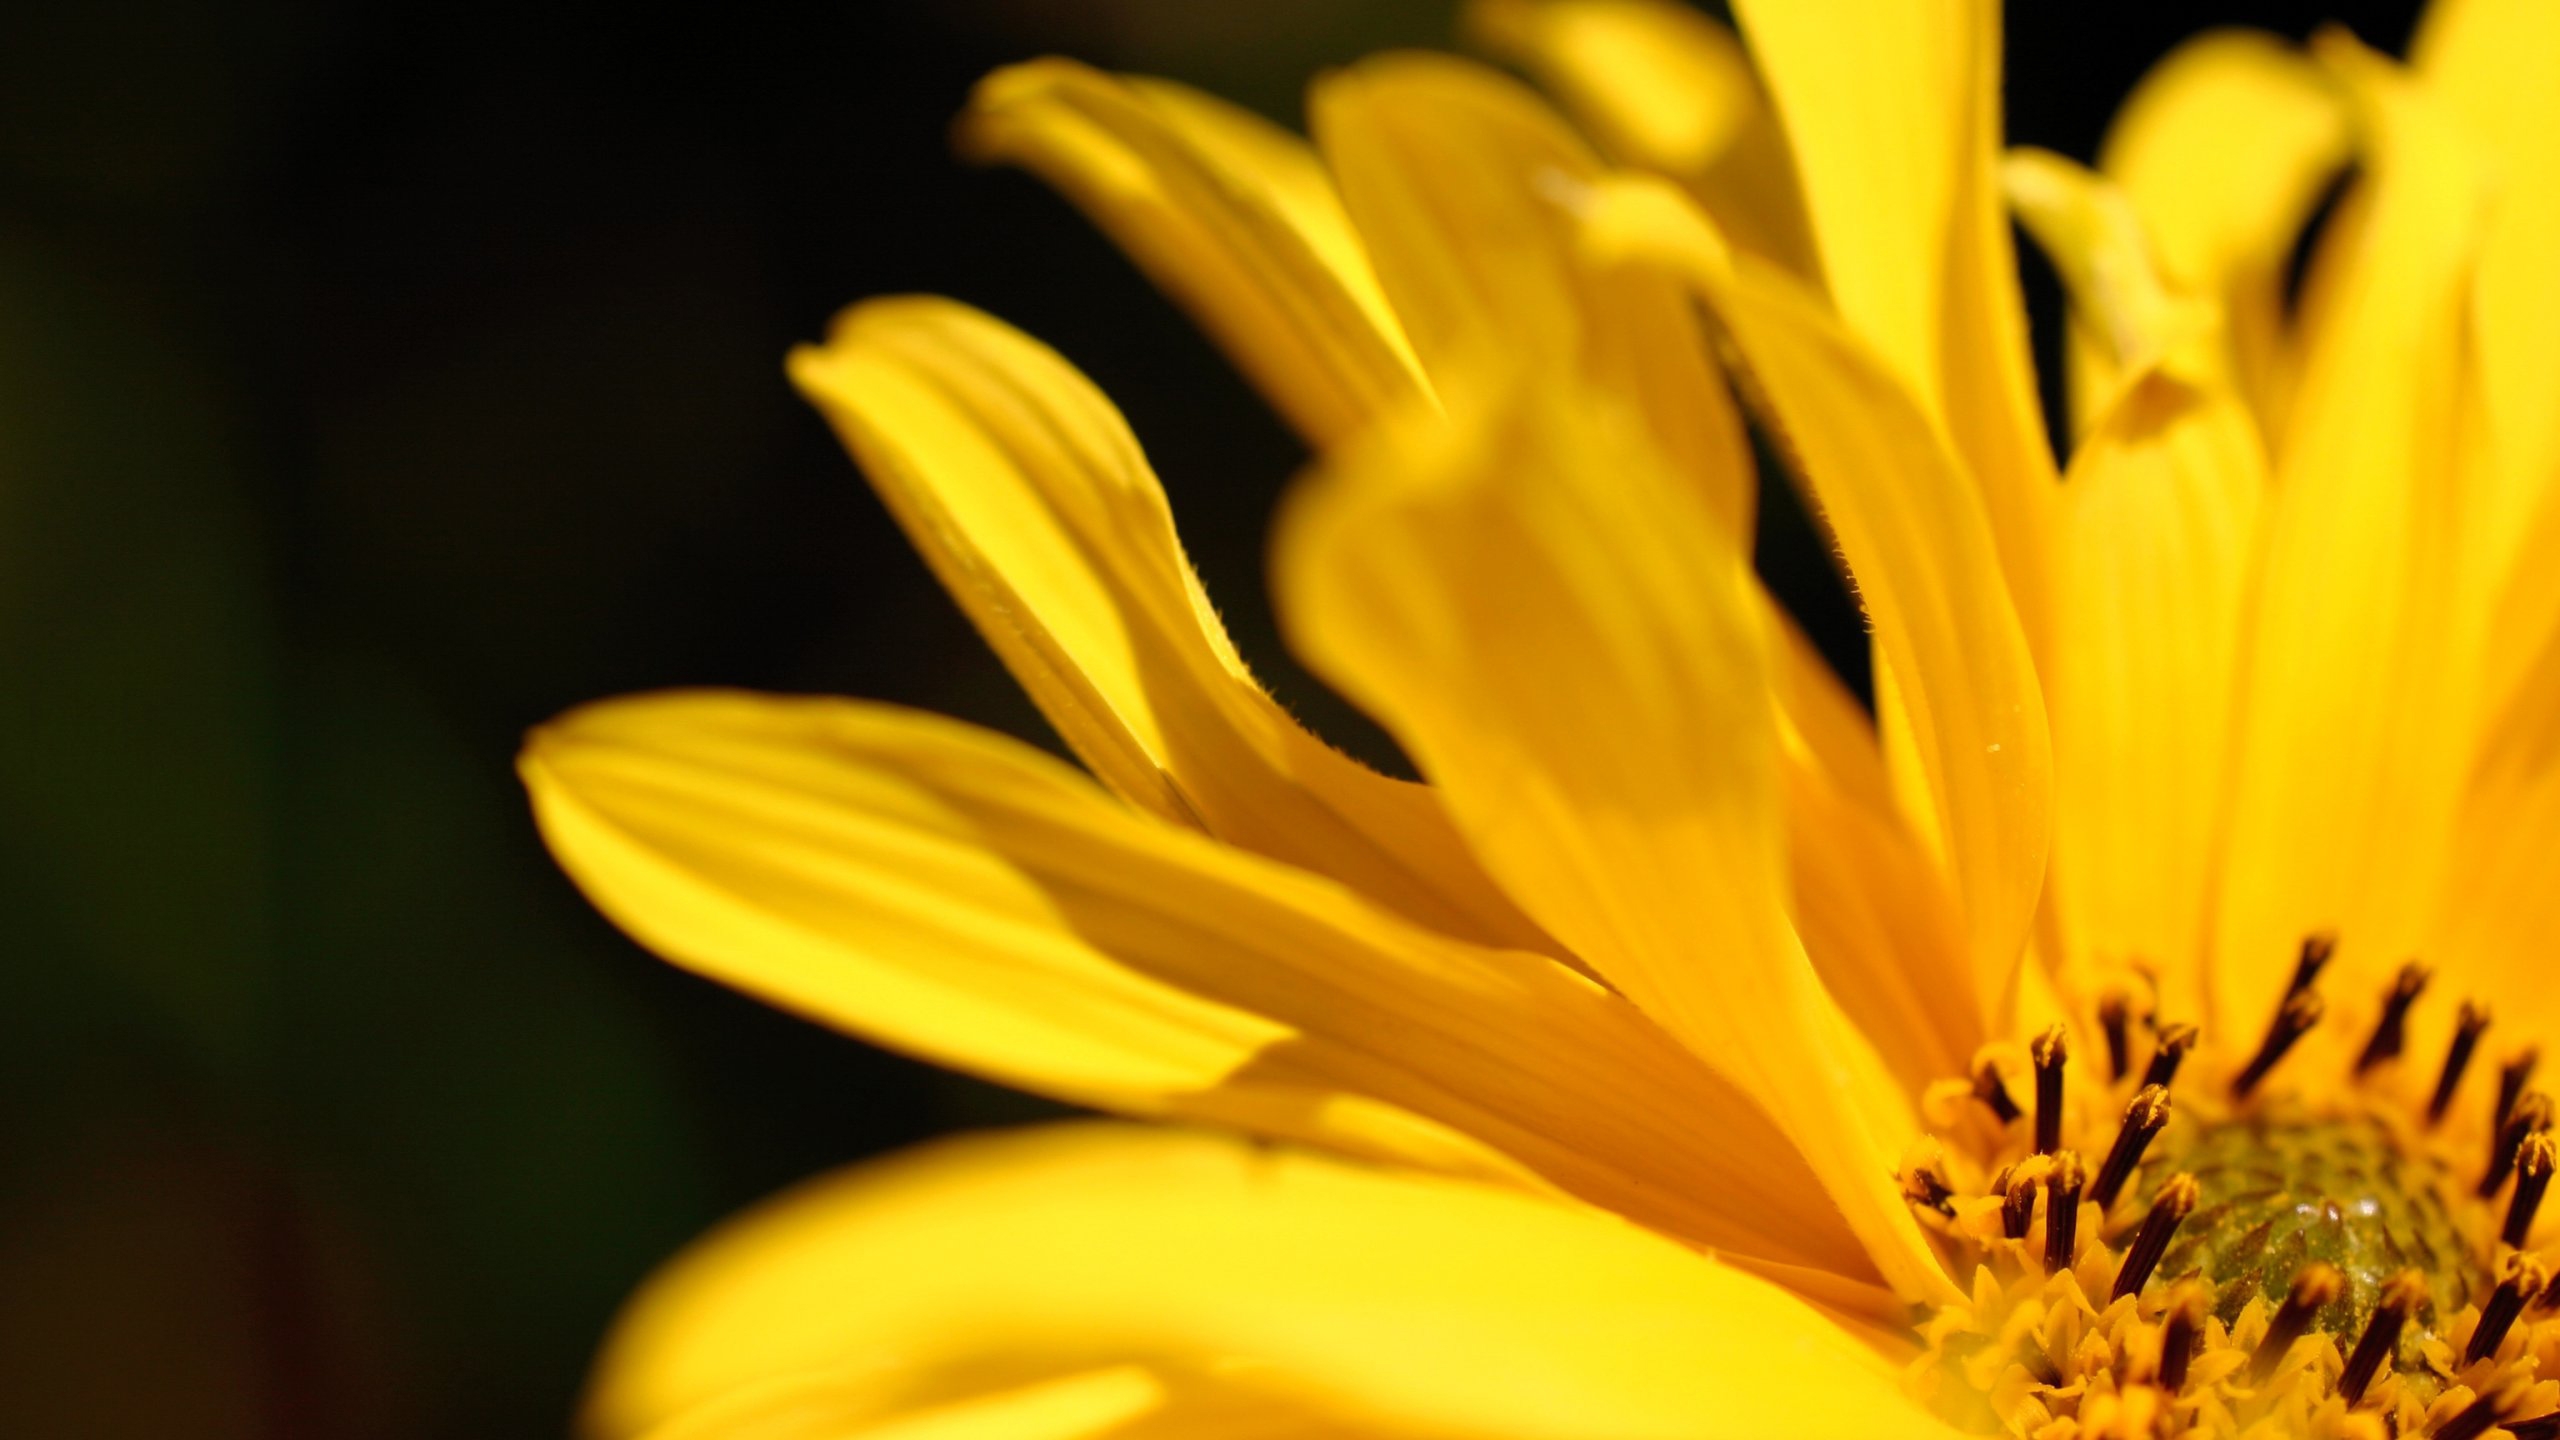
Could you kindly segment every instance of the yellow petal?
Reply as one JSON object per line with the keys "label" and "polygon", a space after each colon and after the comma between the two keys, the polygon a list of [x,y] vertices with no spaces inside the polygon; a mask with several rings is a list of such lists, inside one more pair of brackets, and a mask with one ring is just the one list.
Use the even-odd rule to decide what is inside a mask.
{"label": "yellow petal", "polygon": [[[2003,166],[2004,188],[2019,219],[2052,259],[2069,298],[2075,327],[2096,341],[2119,382],[2139,377],[2167,364],[2193,382],[2226,375],[2229,367],[2211,345],[2219,343],[2218,314],[2211,301],[2188,296],[2164,275],[2138,212],[2120,187],[2060,156],[2030,147],[2012,151]],[[2112,393],[2100,397],[2111,407],[2117,397]]]}
{"label": "yellow petal", "polygon": [[1327,180],[1303,141],[1229,105],[1164,81],[1118,79],[1066,60],[1049,59],[999,70],[975,90],[959,131],[964,148],[982,158],[1020,164],[1042,176],[1078,205],[1204,326],[1313,444],[1335,441],[1381,411],[1429,393]]}
{"label": "yellow petal", "polygon": [[1783,641],[1779,666],[1782,759],[1793,923],[1826,987],[1908,1091],[1965,1069],[1986,1036],[1974,992],[1960,913],[1934,856],[1907,828],[1887,783],[1876,728],[1801,632],[1772,604],[1773,625]]}
{"label": "yellow petal", "polygon": [[2357,96],[2368,177],[2353,220],[2322,258],[2331,295],[2308,349],[2264,517],[2256,620],[2250,639],[2219,922],[2209,963],[2230,1027],[2257,1026],[2284,982],[2285,958],[2307,931],[2333,927],[2341,933],[2339,984],[2376,983],[2418,943],[2443,862],[2470,714],[2468,638],[2450,625],[2454,520],[2460,505],[2443,478],[2456,443],[2465,278],[2478,231],[2482,177],[2449,122],[2397,67],[2340,38],[2322,52]]}
{"label": "yellow petal", "polygon": [[2553,934],[2560,933],[2560,887],[2551,882],[2551,856],[2560,849],[2560,632],[2554,632],[2521,668],[2525,680],[2482,746],[2451,833],[2453,849],[2434,942],[2426,952],[2457,985],[2493,1001],[2501,1027],[2516,1035],[2547,1036],[2560,1026],[2560,994],[2541,980]]}
{"label": "yellow petal", "polygon": [[1783,118],[1802,180],[1830,291],[1841,317],[1946,430],[1965,479],[1977,488],[2015,609],[2032,644],[2039,645],[2050,555],[2054,474],[2038,408],[2006,218],[1997,187],[1999,61],[1996,8],[1982,0],[1741,0],[1735,10]]}
{"label": "yellow petal", "polygon": [[1982,2],[1973,8],[1971,83],[1962,95],[1964,126],[1959,138],[1948,234],[1938,362],[1944,381],[1943,416],[1948,440],[1979,493],[2011,599],[2032,654],[2042,661],[2048,646],[2058,477],[2035,374],[2009,214],[2000,185],[2001,130],[1998,7]]}
{"label": "yellow petal", "polygon": [[1784,123],[1802,181],[1825,274],[1841,316],[1882,356],[1892,371],[1934,407],[1941,395],[1938,356],[1945,255],[1967,125],[1981,7],[1976,0],[1850,0],[1837,4],[1807,4],[1794,0],[1741,0],[1735,12]]}
{"label": "yellow petal", "polygon": [[1686,184],[1736,244],[1819,284],[1819,264],[1785,137],[1739,41],[1725,25],[1679,0],[1474,0],[1463,13],[1471,38],[1490,52],[1527,70],[1607,152],[1623,163],[1660,172]]}
{"label": "yellow petal", "polygon": [[1063,765],[1016,742],[935,716],[851,702],[696,692],[615,701],[575,711],[534,734],[522,765],[551,849],[600,909],[665,957],[798,1012],[904,1051],[1072,1101],[1135,1113],[1189,1115],[1418,1165],[1572,1192],[1687,1238],[1769,1260],[1858,1274],[1860,1256],[1837,1217],[1820,1211],[1810,1174],[1770,1123],[1618,998],[1547,959],[1462,945],[1407,924],[1335,886],[1129,811]]}
{"label": "yellow petal", "polygon": [[[2292,46],[2259,32],[2226,30],[2191,39],[2154,67],[2121,109],[2106,138],[2100,167],[2131,199],[2170,278],[2188,291],[2217,300],[2225,314],[2233,371],[2244,394],[2270,430],[2279,414],[2278,395],[2288,387],[2283,281],[2296,236],[2325,188],[2348,158],[2349,130],[2345,102],[2334,84]],[[2098,373],[2074,379],[2079,428],[2087,428],[2107,399],[2113,367],[2097,356],[2074,355]]]}
{"label": "yellow petal", "polygon": [[2202,945],[2234,718],[2233,695],[2265,465],[2253,420],[2228,388],[2192,386],[2154,370],[2128,388],[2079,449],[2068,475],[2051,696],[2057,787],[2057,879],[2079,939],[2099,958],[2159,963],[2171,1014],[2195,1015],[2202,998],[2193,961]]}
{"label": "yellow petal", "polygon": [[1275,544],[1275,579],[1294,644],[1318,669],[1393,730],[1446,797],[1482,858],[1545,926],[1709,1061],[1750,1089],[1786,1125],[1900,1294],[1925,1297],[1946,1285],[1902,1202],[1885,1185],[1913,1124],[1906,1102],[1829,1000],[1786,921],[1769,640],[1748,565],[1691,488],[1669,472],[1632,414],[1554,374],[1538,373],[1451,400],[1452,420],[1383,427],[1292,498]]}
{"label": "yellow petal", "polygon": [[826,344],[793,352],[792,378],[834,423],[911,539],[1065,740],[1104,780],[1137,805],[1241,845],[1344,880],[1426,923],[1497,943],[1541,946],[1537,933],[1477,870],[1426,790],[1377,775],[1311,737],[1257,685],[1238,658],[1180,549],[1161,487],[1115,409],[1059,356],[998,322],[954,302],[917,298],[866,302],[841,316]]}
{"label": "yellow petal", "polygon": [[599,1406],[579,1427],[594,1440],[628,1436],[657,1440],[1025,1440],[1119,1440],[1168,1421],[1181,1406],[1175,1386],[1145,1365],[1126,1363],[1011,1384],[994,1384],[956,1396],[858,1396],[840,1374],[782,1370],[729,1386],[715,1396],[639,1426]]}
{"label": "yellow petal", "polygon": [[1608,389],[1631,395],[1673,463],[1708,495],[1728,535],[1748,536],[1753,494],[1742,429],[1693,316],[1658,274],[1592,267],[1576,242],[1574,206],[1601,174],[1599,162],[1561,120],[1520,84],[1481,66],[1440,56],[1406,54],[1375,57],[1321,79],[1310,97],[1313,128],[1394,305],[1437,384],[1479,362],[1487,351],[1573,360]]}
{"label": "yellow petal", "polygon": [[1031,1393],[1051,1408],[1128,1406],[1150,1383],[1126,1366],[1136,1360],[1175,1386],[1196,1382],[1369,1433],[1540,1438],[1924,1436],[1947,1433],[1901,1394],[1893,1368],[1848,1332],[1780,1289],[1595,1212],[1459,1182],[1384,1173],[1214,1137],[1080,1124],[955,1142],[809,1184],[716,1232],[652,1280],[624,1315],[600,1361],[585,1417],[597,1440],[614,1440],[788,1378],[791,1401],[830,1435],[852,1431],[883,1412],[991,1392]]}
{"label": "yellow petal", "polygon": [[2503,578],[2513,566],[2533,514],[2560,477],[2560,263],[2560,86],[2553,83],[2554,65],[2560,63],[2560,8],[2539,0],[2440,0],[2431,6],[2415,48],[2415,66],[2428,89],[2458,118],[2493,170],[2495,196],[2478,253],[2470,305],[2481,391],[2494,454],[2466,539],[2466,567]]}
{"label": "yellow petal", "polygon": [[2046,247],[2071,298],[2075,322],[2113,373],[2114,395],[2075,454],[2063,497],[2054,646],[2047,674],[2056,768],[2058,834],[2047,909],[2062,938],[2058,962],[2143,960],[2158,969],[2172,1014],[2201,1013],[2198,968],[2234,718],[2233,697],[2266,463],[2255,423],[2232,383],[2215,301],[2187,294],[2164,274],[2130,197],[2098,175],[2048,152],[2020,150],[2005,165],[2006,186],[2022,222]]}
{"label": "yellow petal", "polygon": [[1882,670],[1891,676],[1936,821],[1962,897],[1979,999],[1989,1028],[1997,1032],[2041,886],[2052,813],[2052,770],[2043,702],[2020,622],[2006,589],[1982,501],[1908,392],[1873,355],[1800,291],[1747,256],[1730,256],[1694,210],[1659,186],[1622,182],[1593,211],[1592,240],[1607,249],[1651,255],[1687,275],[1732,334],[1760,401],[1830,526],[1875,630]]}

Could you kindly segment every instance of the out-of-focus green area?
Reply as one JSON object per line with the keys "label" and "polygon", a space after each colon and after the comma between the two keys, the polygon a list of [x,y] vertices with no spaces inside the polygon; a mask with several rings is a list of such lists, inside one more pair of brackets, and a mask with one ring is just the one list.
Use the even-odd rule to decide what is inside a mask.
{"label": "out-of-focus green area", "polygon": [[[947,158],[943,128],[978,73],[1046,49],[1187,78],[1286,116],[1308,71],[1384,45],[1444,42],[1446,0],[991,0],[684,9],[260,0],[25,0],[0,9],[0,1434],[16,1437],[542,1436],[564,1429],[584,1360],[618,1300],[656,1262],[722,1214],[804,1175],[949,1128],[1036,1115],[1036,1107],[778,1016],[646,958],[588,911],[540,852],[509,769],[521,729],[581,699],[667,684],[721,683],[882,695],[1039,735],[1034,719],[780,379],[781,353],[861,294],[930,288],[980,303],[1058,345],[1119,397],[1167,478],[1193,551],[1249,655],[1317,725],[1358,744],[1358,725],[1281,659],[1258,579],[1262,524],[1298,452],[1208,347],[1068,210],[1019,176],[968,172]],[[2027,135],[2086,153],[2106,103],[2189,19],[2153,16],[2140,37],[2045,35],[2013,83]]]}

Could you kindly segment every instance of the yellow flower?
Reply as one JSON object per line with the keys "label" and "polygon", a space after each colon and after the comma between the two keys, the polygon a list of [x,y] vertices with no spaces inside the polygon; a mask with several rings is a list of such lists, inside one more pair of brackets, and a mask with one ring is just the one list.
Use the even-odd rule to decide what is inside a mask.
{"label": "yellow flower", "polygon": [[[2407,66],[2330,35],[2305,49],[2229,31],[2179,50],[2132,97],[2095,173],[2038,152],[1998,153],[1996,18],[1982,0],[1738,0],[1743,39],[1662,0],[1486,0],[1476,38],[1544,82],[1575,124],[1489,68],[1438,56],[1382,56],[1317,83],[1309,144],[1181,87],[1044,61],[991,76],[969,106],[965,143],[1056,183],[1207,327],[1319,454],[1282,515],[1272,566],[1292,645],[1400,739],[1430,783],[1384,779],[1315,740],[1258,687],[1193,576],[1139,446],[1101,395],[1042,345],[953,302],[859,304],[790,364],[920,549],[1093,776],[954,721],[857,702],[689,692],[596,704],[537,732],[522,765],[549,843],[596,904],[667,958],[879,1043],[1163,1128],[1096,1122],[947,1144],[796,1192],[709,1238],[646,1287],[605,1349],[585,1419],[597,1436],[1342,1434],[1464,1436],[2342,1436],[2560,1434],[2560,1345],[2537,1205],[2560,1155],[2522,1043],[2560,1030],[2535,968],[2560,921],[2560,565],[2560,85],[2560,12],[2538,0],[2438,0]],[[1873,627],[1880,724],[1871,724],[1753,577],[1754,425],[1824,519]],[[2072,296],[2070,460],[2057,475],[2025,353],[2008,214],[2046,247]],[[2286,301],[2287,256],[2341,173],[2298,305]]]}

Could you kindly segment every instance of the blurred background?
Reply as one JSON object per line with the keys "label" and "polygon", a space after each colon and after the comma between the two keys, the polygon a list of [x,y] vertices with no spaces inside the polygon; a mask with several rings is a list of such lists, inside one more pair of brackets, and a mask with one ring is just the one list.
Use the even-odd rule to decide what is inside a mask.
{"label": "blurred background", "polygon": [[[1380,46],[1450,43],[1445,0],[919,0],[670,8],[404,0],[20,0],[0,9],[0,1432],[13,1437],[542,1437],[563,1432],[586,1357],[620,1297],[690,1234],[800,1177],[946,1130],[1037,1117],[1041,1107],[790,1020],[650,959],[586,909],[539,848],[509,766],[522,729],[583,698],[705,682],[889,697],[1051,741],[779,373],[782,353],[860,295],[926,289],[974,301],[1057,345],[1119,400],[1166,478],[1193,554],[1249,657],[1319,730],[1375,756],[1381,743],[1280,654],[1260,580],[1262,526],[1300,451],[1208,346],[1064,205],[1015,172],[973,172],[948,157],[946,124],[980,73],[1045,50],[1192,81],[1294,122],[1306,75]],[[2213,20],[2301,34],[2326,17],[2396,50],[2409,4],[2013,6],[2010,135],[2089,158],[2115,99],[2176,39]],[[1858,630],[1799,514],[1772,505],[1763,560],[1855,673]],[[2052,290],[2030,265],[2048,331]]]}

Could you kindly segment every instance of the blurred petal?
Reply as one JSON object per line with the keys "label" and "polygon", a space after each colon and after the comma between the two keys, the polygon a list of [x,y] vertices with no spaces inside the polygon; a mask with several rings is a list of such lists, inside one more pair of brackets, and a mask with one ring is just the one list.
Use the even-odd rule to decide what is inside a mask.
{"label": "blurred petal", "polygon": [[1376,774],[1310,736],[1258,686],[1239,659],[1183,556],[1160,484],[1111,404],[1054,351],[954,301],[912,298],[869,302],[844,312],[826,344],[793,353],[792,378],[835,424],[909,537],[1068,743],[1107,783],[1138,805],[1241,846],[1338,878],[1425,923],[1493,943],[1545,949],[1545,941],[1475,867],[1427,790]]}
{"label": "blurred petal", "polygon": [[[2290,386],[2283,293],[2286,266],[2299,232],[2324,190],[2348,158],[2350,139],[2346,104],[2335,83],[2294,47],[2262,32],[2214,31],[2186,42],[2152,69],[2123,105],[2105,141],[2100,168],[2124,191],[2140,216],[2168,276],[2190,292],[2217,300],[2224,311],[2236,381],[2268,432],[2276,427],[2279,394]],[[2117,368],[2102,356],[2074,354],[2090,375],[2074,377],[2079,428],[2095,422]]]}
{"label": "blurred petal", "polygon": [[1908,1299],[1939,1293],[1947,1284],[1889,1179],[1913,1124],[1906,1101],[1825,993],[1786,920],[1769,634],[1747,564],[1690,487],[1671,475],[1630,414],[1543,372],[1451,402],[1452,419],[1383,428],[1292,498],[1275,547],[1276,581],[1295,645],[1315,666],[1391,728],[1444,793],[1481,857],[1539,920],[1709,1062],[1756,1094],[1799,1143],[1895,1289]]}
{"label": "blurred petal", "polygon": [[1786,140],[1741,43],[1724,24],[1679,0],[1476,0],[1464,12],[1471,38],[1499,57],[1519,65],[1560,101],[1580,126],[1619,162],[1665,174],[1686,184],[1736,244],[1819,284],[1820,268]]}
{"label": "blurred petal", "polygon": [[2560,85],[2553,82],[2560,59],[2560,8],[2541,0],[2440,0],[2431,6],[2415,48],[2415,65],[2428,90],[2458,119],[2492,171],[2495,194],[2477,257],[2470,305],[2481,391],[2495,459],[2471,499],[2477,507],[2466,535],[2466,569],[2502,579],[2514,565],[2536,510],[2560,478],[2560,262]]}
{"label": "blurred petal", "polygon": [[[2095,341],[2119,385],[2169,363],[2190,379],[2227,373],[2229,366],[2207,341],[2217,341],[2218,314],[2211,301],[2189,296],[2163,273],[2142,220],[2124,191],[2103,177],[2051,152],[2023,147],[2011,153],[2003,165],[2004,189],[2021,224],[2040,242],[2063,284],[2077,331]],[[2113,405],[2115,394],[2098,397]]]}
{"label": "blurred petal", "polygon": [[589,1431],[606,1440],[778,1387],[814,1434],[855,1433],[877,1417],[992,1393],[1037,1406],[1038,1418],[1135,1412],[1152,1391],[1209,1386],[1371,1432],[1502,1437],[1858,1437],[1946,1433],[1901,1394],[1893,1368],[1856,1337],[1782,1290],[1596,1212],[1460,1182],[1384,1173],[1205,1135],[1080,1124],[962,1141],[810,1184],[717,1232],[654,1279],[627,1311],[603,1357],[586,1407]]}
{"label": "blurred petal", "polygon": [[1610,250],[1649,255],[1687,275],[1726,325],[1749,371],[1750,386],[1832,531],[1872,623],[1892,693],[1880,682],[1880,710],[1909,717],[1909,741],[1927,785],[1928,805],[1962,896],[1979,1006],[1996,1031],[2041,888],[2052,815],[2052,772],[2043,701],[2021,626],[2005,586],[1981,500],[1903,385],[1833,318],[1764,265],[1728,253],[1695,211],[1661,186],[1616,185],[1594,211],[1592,242]]}
{"label": "blurred petal", "polygon": [[1537,97],[1516,82],[1479,65],[1440,56],[1401,53],[1373,58],[1320,80],[1310,99],[1315,132],[1392,301],[1437,383],[1479,362],[1486,352],[1572,359],[1609,389],[1631,395],[1675,466],[1708,495],[1728,535],[1748,535],[1754,493],[1740,423],[1689,308],[1659,275],[1623,269],[1594,270],[1576,242],[1573,208],[1602,173],[1598,159]]}
{"label": "blurred petal", "polygon": [[961,123],[962,145],[979,157],[1021,164],[1058,187],[1195,316],[1313,444],[1335,441],[1387,408],[1428,392],[1321,167],[1301,140],[1225,103],[1168,82],[1118,79],[1067,60],[1051,59],[1002,69],[981,82]]}
{"label": "blurred petal", "polygon": [[1422,1166],[1570,1192],[1691,1240],[1771,1261],[1859,1274],[1859,1252],[1775,1127],[1619,999],[1547,959],[1465,946],[1424,932],[1328,883],[1130,812],[1060,763],[1005,738],[931,715],[851,702],[696,692],[612,701],[575,711],[535,733],[522,764],[547,841],[592,900],[646,945],[682,965],[876,1042],[1056,1097],[1143,1115],[1188,1115]]}
{"label": "blurred petal", "polygon": [[2249,1028],[2271,1009],[2292,947],[2311,929],[2340,931],[2339,985],[2375,984],[2417,946],[2445,862],[2451,811],[2467,750],[2472,656],[2451,624],[2455,517],[2445,459],[2456,452],[2466,276],[2478,236],[2483,176],[2448,120],[2396,66],[2338,36],[2321,53],[2354,91],[2367,147],[2359,213],[2321,257],[2331,298],[2311,334],[2266,510],[2255,628],[2250,637],[2216,943],[2207,960],[2229,1023]]}

